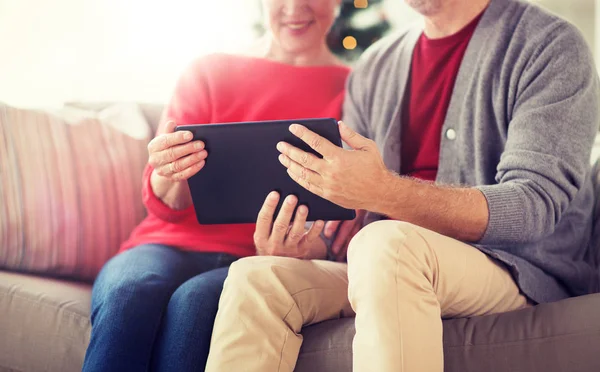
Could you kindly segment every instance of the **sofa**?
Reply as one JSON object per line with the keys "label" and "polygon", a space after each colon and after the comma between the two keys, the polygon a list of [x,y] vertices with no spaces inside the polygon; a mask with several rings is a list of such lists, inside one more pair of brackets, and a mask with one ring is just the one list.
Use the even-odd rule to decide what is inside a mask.
{"label": "sofa", "polygon": [[[445,371],[453,372],[600,372],[600,294],[593,294],[508,313],[465,319],[443,320],[444,333]],[[14,268],[4,262],[0,271],[0,372],[67,372],[80,371],[90,335],[90,301],[93,276],[67,275],[55,270],[45,271]],[[296,369],[300,372],[346,372],[352,370],[352,341],[354,333],[353,318],[328,321],[303,329],[304,341]],[[161,105],[138,105],[140,110],[153,133],[160,118]],[[92,112],[103,110],[108,104],[92,104],[70,103],[69,106]],[[17,126],[25,124],[4,119],[0,115],[0,126]],[[8,218],[0,213],[0,244],[8,240],[2,236],[2,218]],[[134,207],[143,210],[140,199]],[[594,178],[600,180],[600,172],[596,171]],[[596,263],[597,257],[589,257]],[[0,167],[0,182],[3,171]],[[600,186],[596,195],[600,196]]]}

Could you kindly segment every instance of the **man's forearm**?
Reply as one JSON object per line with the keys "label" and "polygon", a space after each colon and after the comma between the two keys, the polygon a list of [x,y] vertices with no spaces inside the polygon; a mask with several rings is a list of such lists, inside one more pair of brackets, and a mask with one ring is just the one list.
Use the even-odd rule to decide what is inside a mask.
{"label": "man's forearm", "polygon": [[400,176],[390,173],[389,178],[383,182],[378,204],[372,211],[389,217],[389,218],[412,223],[458,240],[469,242],[478,242],[483,236],[488,226],[489,214],[487,200],[479,190],[471,188],[456,188],[440,186]]}

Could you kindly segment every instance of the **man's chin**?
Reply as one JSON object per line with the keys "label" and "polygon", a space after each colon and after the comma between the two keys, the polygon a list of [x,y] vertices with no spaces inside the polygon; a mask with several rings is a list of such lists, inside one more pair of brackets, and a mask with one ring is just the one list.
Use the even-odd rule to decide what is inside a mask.
{"label": "man's chin", "polygon": [[441,8],[441,0],[404,0],[406,4],[417,12],[426,17],[432,16],[439,12]]}

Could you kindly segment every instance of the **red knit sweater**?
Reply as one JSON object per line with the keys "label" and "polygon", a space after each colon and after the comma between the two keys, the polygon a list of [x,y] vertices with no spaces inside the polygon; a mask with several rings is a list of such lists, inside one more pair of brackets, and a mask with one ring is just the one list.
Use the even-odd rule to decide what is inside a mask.
{"label": "red knit sweater", "polygon": [[[319,117],[340,118],[345,84],[349,69],[341,66],[298,67],[263,59],[219,54],[201,58],[193,63],[185,72],[177,84],[174,95],[165,113],[162,123],[172,119],[178,124],[193,124],[292,119]],[[193,206],[185,210],[177,211],[170,208],[155,196],[150,185],[151,166],[147,166],[144,173],[143,186],[143,200],[149,215],[133,232],[127,241],[122,244],[121,251],[143,244],[151,243],[168,245],[191,251],[222,252],[242,257],[256,254],[253,242],[254,224],[234,225],[217,225],[203,226],[197,222]],[[162,124],[158,133],[163,131]]]}

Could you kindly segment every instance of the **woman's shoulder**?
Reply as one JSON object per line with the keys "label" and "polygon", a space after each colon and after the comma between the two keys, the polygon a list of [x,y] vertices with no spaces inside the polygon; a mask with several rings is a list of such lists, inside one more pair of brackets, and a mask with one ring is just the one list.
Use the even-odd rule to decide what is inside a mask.
{"label": "woman's shoulder", "polygon": [[213,53],[202,56],[195,58],[189,65],[187,69],[198,73],[207,72],[212,72],[222,70],[226,70],[232,66],[230,65],[240,64],[241,60],[240,56],[232,54],[220,53]]}

